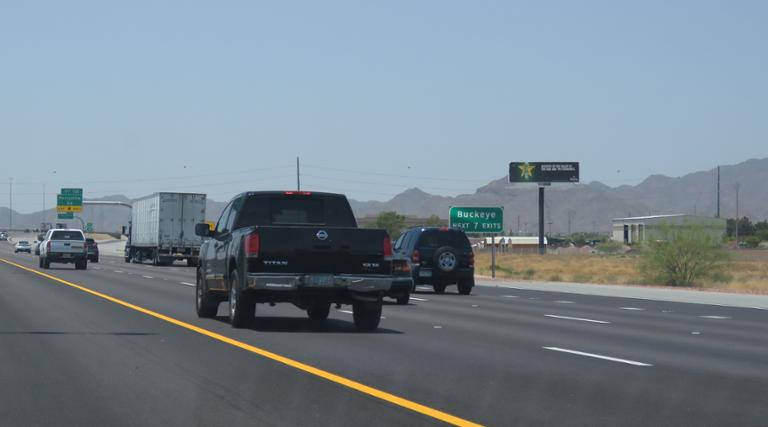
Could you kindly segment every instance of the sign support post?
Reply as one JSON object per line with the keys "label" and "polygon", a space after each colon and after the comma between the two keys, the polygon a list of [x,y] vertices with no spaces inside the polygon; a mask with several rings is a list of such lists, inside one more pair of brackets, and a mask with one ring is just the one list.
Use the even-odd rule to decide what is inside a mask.
{"label": "sign support post", "polygon": [[544,233],[544,210],[545,202],[544,204],[545,189],[544,185],[540,185],[538,189],[539,190],[538,195],[539,195],[538,199],[539,233],[538,248],[538,252],[542,255],[546,253],[546,247]]}
{"label": "sign support post", "polygon": [[496,274],[496,252],[495,239],[495,235],[492,235],[491,240],[492,245],[491,252],[492,261],[491,268],[492,278],[494,278],[495,280]]}

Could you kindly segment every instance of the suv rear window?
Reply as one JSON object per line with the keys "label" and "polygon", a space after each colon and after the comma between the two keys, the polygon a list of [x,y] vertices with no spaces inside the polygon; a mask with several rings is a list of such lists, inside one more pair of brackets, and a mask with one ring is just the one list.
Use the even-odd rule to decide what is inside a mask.
{"label": "suv rear window", "polygon": [[95,243],[94,239],[92,238],[86,238],[86,243],[91,244]]}
{"label": "suv rear window", "polygon": [[422,233],[417,246],[424,247],[429,247],[436,248],[444,246],[448,246],[465,250],[471,250],[471,247],[465,234],[459,231],[453,230],[427,230]]}
{"label": "suv rear window", "polygon": [[82,234],[78,231],[54,231],[51,236],[50,240],[73,240],[80,241],[84,240]]}

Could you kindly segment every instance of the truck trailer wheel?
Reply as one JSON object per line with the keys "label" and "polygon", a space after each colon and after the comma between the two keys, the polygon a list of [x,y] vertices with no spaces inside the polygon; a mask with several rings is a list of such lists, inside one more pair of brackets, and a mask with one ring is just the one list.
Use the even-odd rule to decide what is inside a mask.
{"label": "truck trailer wheel", "polygon": [[255,304],[252,298],[242,292],[239,285],[239,277],[237,271],[235,270],[230,273],[229,311],[230,324],[234,328],[242,328],[248,325],[255,318]]}
{"label": "truck trailer wheel", "polygon": [[353,317],[355,325],[359,331],[372,331],[378,328],[380,322],[382,310],[382,302],[356,301],[353,305]]}

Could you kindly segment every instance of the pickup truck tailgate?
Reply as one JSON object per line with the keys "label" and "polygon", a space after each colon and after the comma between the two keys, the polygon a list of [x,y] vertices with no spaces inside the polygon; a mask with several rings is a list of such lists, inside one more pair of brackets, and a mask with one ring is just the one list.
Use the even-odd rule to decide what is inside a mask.
{"label": "pickup truck tailgate", "polygon": [[253,230],[260,236],[260,252],[258,258],[249,260],[249,271],[258,272],[291,273],[295,272],[345,274],[391,274],[391,261],[384,256],[384,241],[389,238],[385,232],[381,230],[335,227],[307,227],[293,226],[287,227],[261,226]]}
{"label": "pickup truck tailgate", "polygon": [[49,253],[67,253],[80,254],[84,253],[84,249],[85,241],[70,240],[66,240],[60,241],[50,240],[50,246]]}

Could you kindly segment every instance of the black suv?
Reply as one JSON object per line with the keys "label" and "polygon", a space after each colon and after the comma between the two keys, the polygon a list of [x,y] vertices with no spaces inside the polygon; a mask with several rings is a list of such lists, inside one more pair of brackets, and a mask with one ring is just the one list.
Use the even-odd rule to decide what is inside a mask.
{"label": "black suv", "polygon": [[87,257],[90,262],[97,263],[99,262],[99,250],[98,245],[94,239],[90,238],[86,238],[86,244],[85,242],[87,253]]}
{"label": "black suv", "polygon": [[414,282],[412,292],[418,284],[426,284],[431,285],[437,294],[443,294],[447,285],[457,284],[459,293],[463,295],[469,295],[474,285],[474,254],[470,243],[465,233],[459,229],[441,228],[415,228],[408,230],[399,237],[393,248],[395,259],[406,259],[411,264],[411,272]]}

